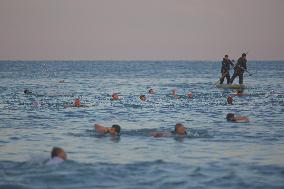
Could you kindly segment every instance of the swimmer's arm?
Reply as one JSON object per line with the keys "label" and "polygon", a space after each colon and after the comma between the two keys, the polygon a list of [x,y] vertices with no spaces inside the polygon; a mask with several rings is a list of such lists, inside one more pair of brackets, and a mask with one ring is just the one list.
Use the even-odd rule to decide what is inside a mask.
{"label": "swimmer's arm", "polygon": [[108,133],[108,128],[101,126],[103,125],[95,124],[94,127],[97,133],[103,134]]}
{"label": "swimmer's arm", "polygon": [[251,122],[248,120],[250,119],[244,116],[236,116],[235,119],[235,121],[240,123],[243,122]]}
{"label": "swimmer's arm", "polygon": [[171,133],[167,132],[166,132],[152,131],[154,132],[150,132],[150,136],[157,137],[166,137],[171,136]]}

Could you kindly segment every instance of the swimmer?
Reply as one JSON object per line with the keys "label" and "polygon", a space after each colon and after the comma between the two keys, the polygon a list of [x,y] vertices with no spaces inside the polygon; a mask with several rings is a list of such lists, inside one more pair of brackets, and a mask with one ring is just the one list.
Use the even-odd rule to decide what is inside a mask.
{"label": "swimmer", "polygon": [[227,104],[229,105],[233,105],[233,100],[232,96],[228,96],[227,99]]}
{"label": "swimmer", "polygon": [[25,89],[24,92],[24,94],[33,94],[32,91],[31,91],[27,89]]}
{"label": "swimmer", "polygon": [[[91,107],[87,105],[82,105],[80,100],[78,97],[76,100],[75,98],[74,105],[76,107]],[[65,107],[65,106],[64,105],[64,107]]]}
{"label": "swimmer", "polygon": [[75,107],[79,108],[80,107],[90,107],[92,106],[82,105],[80,100],[81,99],[77,98],[73,101],[75,102],[71,105],[67,104],[69,103],[64,103],[63,106],[64,108]]}
{"label": "swimmer", "polygon": [[35,108],[37,108],[41,106],[42,105],[38,102],[37,101],[33,101],[32,106]]}
{"label": "swimmer", "polygon": [[191,99],[193,98],[193,96],[192,92],[189,92],[187,95],[188,98]]}
{"label": "swimmer", "polygon": [[63,106],[64,108],[68,108],[69,107],[68,103],[64,103]]}
{"label": "swimmer", "polygon": [[237,123],[242,122],[249,122],[249,119],[247,117],[243,116],[236,116],[236,115],[232,113],[228,113],[226,117],[227,121],[235,122],[239,122]]}
{"label": "swimmer", "polygon": [[243,90],[237,90],[235,95],[238,96],[244,96],[245,95]]}
{"label": "swimmer", "polygon": [[65,81],[63,80],[59,80],[59,83],[65,83]]}
{"label": "swimmer", "polygon": [[144,95],[140,95],[140,97],[139,97],[141,101],[146,101],[146,96]]}
{"label": "swimmer", "polygon": [[150,88],[152,89],[149,89],[148,93],[151,94],[155,94],[155,93],[154,89]]}
{"label": "swimmer", "polygon": [[115,124],[114,126],[113,124],[111,128],[108,128],[98,124],[95,124],[94,127],[96,132],[102,134],[108,134],[108,133],[113,136],[120,135],[121,126],[120,128],[120,126]]}
{"label": "swimmer", "polygon": [[187,133],[186,129],[183,124],[179,123],[175,125],[175,129],[173,133],[175,134],[182,135],[186,135]]}
{"label": "swimmer", "polygon": [[178,96],[177,97],[176,90],[177,89],[175,89],[173,90],[172,91],[172,95],[177,99],[181,98]]}
{"label": "swimmer", "polygon": [[45,164],[50,165],[54,165],[62,163],[66,160],[67,160],[67,156],[65,152],[62,148],[57,147],[53,147],[52,151],[51,152],[51,159]]}
{"label": "swimmer", "polygon": [[76,100],[75,98],[74,105],[76,107],[81,107],[81,103],[79,98],[77,98]]}
{"label": "swimmer", "polygon": [[112,99],[110,100],[120,100],[120,99],[117,93],[113,93],[112,95]]}
{"label": "swimmer", "polygon": [[186,128],[185,128],[183,124],[179,123],[175,125],[175,130],[171,132],[167,132],[157,131],[150,132],[150,136],[157,137],[168,137],[173,135],[184,136],[187,134]]}

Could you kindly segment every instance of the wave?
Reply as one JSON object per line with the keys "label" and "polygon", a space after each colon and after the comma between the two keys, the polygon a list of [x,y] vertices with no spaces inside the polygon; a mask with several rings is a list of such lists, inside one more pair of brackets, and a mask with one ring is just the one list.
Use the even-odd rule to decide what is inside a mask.
{"label": "wave", "polygon": [[202,165],[166,162],[162,160],[128,163],[129,164],[109,163],[83,163],[67,160],[65,163],[54,166],[48,166],[43,162],[22,162],[0,161],[0,188],[11,189],[30,188],[28,189],[39,188],[133,188],[209,188],[227,188],[233,186],[233,188],[275,188],[280,188],[284,186],[283,179],[284,171],[284,167],[272,165],[266,165],[231,163],[213,162],[206,163]]}

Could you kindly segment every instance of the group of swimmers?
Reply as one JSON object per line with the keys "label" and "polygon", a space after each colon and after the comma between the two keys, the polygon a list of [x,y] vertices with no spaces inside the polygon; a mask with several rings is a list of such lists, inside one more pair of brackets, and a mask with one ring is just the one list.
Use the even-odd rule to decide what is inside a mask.
{"label": "group of swimmers", "polygon": [[[76,107],[89,107],[89,106],[81,104],[81,102],[79,98],[76,98],[74,101],[73,106]],[[114,101],[120,100],[122,99],[119,95],[118,93],[113,93],[111,96],[111,100]],[[180,96],[176,94],[176,89],[175,89],[173,90],[172,91],[172,95],[175,99],[179,99],[180,97]],[[193,99],[193,95],[192,92],[188,92],[186,96],[187,96],[188,99]],[[142,101],[146,101],[147,99],[146,95],[140,95],[139,98]],[[152,88],[148,90],[148,93],[151,94],[155,94],[154,88],[153,90]],[[64,108],[70,107],[66,104],[64,104]]]}
{"label": "group of swimmers", "polygon": [[[73,107],[91,107],[89,106],[81,103],[81,102],[80,98],[76,98],[73,103],[73,104],[64,103],[63,106],[64,108]],[[114,101],[120,100],[123,98],[119,96],[119,93],[113,93],[111,96],[111,100]],[[173,89],[171,95],[173,97],[176,99],[180,99],[181,97],[182,96],[178,95],[177,96],[176,89]],[[29,95],[35,95],[31,90],[25,89],[24,92],[24,94]],[[186,95],[188,99],[193,99],[193,95],[192,92],[188,92]],[[142,101],[146,101],[147,99],[146,95],[140,95],[139,98]],[[148,92],[150,95],[154,95],[156,92],[155,93],[154,89],[150,88],[148,91]]]}
{"label": "group of swimmers", "polygon": [[[174,130],[170,132],[168,131],[152,131],[148,134],[153,137],[160,137],[181,136],[185,136],[187,135],[187,131],[186,127],[182,124],[181,123],[177,123],[174,128]],[[52,151],[51,152],[51,158],[52,159],[48,160],[47,165],[54,165],[59,164],[67,160],[67,155],[63,149],[59,147],[53,147]],[[121,127],[119,125],[115,124],[110,127],[106,127],[102,125],[98,124],[95,124],[94,127],[95,131],[100,134],[104,135],[119,136],[121,131]],[[227,121],[234,122],[249,122],[248,118],[244,116],[239,116],[232,113],[228,113],[226,116]],[[73,107],[89,107],[86,105],[82,105],[80,99],[76,98],[74,101]],[[121,97],[119,97],[118,93],[113,93],[111,96],[111,100],[121,100]],[[232,105],[233,103],[233,97],[228,95],[227,100],[228,105]],[[174,98],[178,99],[181,97],[176,93],[176,89],[174,89],[171,94]],[[147,100],[146,95],[140,95],[139,98],[142,102]],[[26,89],[25,88],[24,93],[28,95],[33,94],[31,90]],[[186,94],[187,98],[192,99],[193,97],[192,91]],[[149,94],[153,94],[157,93],[151,87],[148,91]],[[243,95],[243,91],[237,91],[236,96],[241,96]],[[221,77],[227,77],[227,81],[229,81],[228,77],[228,73],[227,73]],[[70,107],[68,104],[64,104],[64,108]],[[66,82],[63,80],[58,82],[63,83]],[[224,58],[228,58],[227,54]],[[220,80],[221,84],[224,81]],[[223,79],[225,78],[220,78]]]}
{"label": "group of swimmers", "polygon": [[[186,136],[187,133],[186,128],[183,124],[179,123],[175,125],[174,131],[170,132],[162,131],[153,131],[149,133],[150,136],[157,137],[167,137],[175,135],[180,136]],[[66,160],[67,160],[67,155],[63,149],[59,147],[53,147],[52,151],[51,152],[51,159],[48,160],[46,164],[49,165],[55,165],[60,164]],[[111,136],[119,136],[120,134],[121,128],[120,126],[116,124],[111,127],[106,127],[99,124],[95,124],[94,126],[95,130],[98,134],[104,135],[108,134]]]}
{"label": "group of swimmers", "polygon": [[[118,93],[113,93],[112,96],[111,100],[121,100],[121,97],[119,97]],[[172,92],[172,96],[177,99],[178,99],[180,98],[181,97],[176,94],[176,89],[173,89]],[[140,95],[139,98],[141,101],[145,101],[147,100],[146,95]],[[188,92],[186,96],[190,99],[194,98],[193,97],[193,96],[192,92]],[[156,93],[154,90],[155,89],[150,88],[148,91],[149,94],[153,94],[152,95]]]}
{"label": "group of swimmers", "polygon": [[[157,137],[155,138],[164,137],[169,137],[173,136],[184,137],[187,135],[187,128],[181,123],[177,123],[175,126],[173,131],[151,131],[148,136]],[[103,135],[109,135],[113,137],[118,136],[120,136],[121,131],[121,127],[119,125],[115,124],[110,127],[106,127],[100,124],[95,124],[94,127],[96,133]],[[47,165],[56,165],[61,163],[67,160],[67,156],[65,152],[62,148],[56,147],[54,147],[51,152],[51,158],[52,159],[48,160]],[[238,116],[231,113],[228,113],[226,117],[227,121],[236,122],[249,122],[248,118],[244,116]]]}
{"label": "group of swimmers", "polygon": [[[242,116],[235,116],[234,114],[230,113],[228,113],[226,117],[226,118],[228,121],[239,122],[247,122],[250,120],[246,117]],[[73,105],[64,104],[64,108],[73,107],[89,107],[89,106],[82,104],[79,98],[76,98],[74,101]],[[229,105],[233,105],[233,96],[242,96],[244,95],[243,90],[237,90],[236,94],[231,95],[227,97],[227,104]],[[118,93],[113,93],[111,96],[111,100],[115,101],[117,100],[121,100],[121,97],[119,97]],[[101,133],[102,130],[104,130],[104,132],[110,132],[111,134],[111,130],[109,129],[98,129],[103,127],[98,125],[97,125],[97,132]],[[176,89],[172,90],[172,96],[177,99],[178,99],[181,97],[176,94]],[[146,95],[140,95],[139,98],[141,101],[145,101],[147,100]],[[157,93],[153,90],[155,89],[150,88],[148,91],[148,93],[153,95],[153,94]],[[192,99],[193,97],[193,96],[192,92],[187,93],[187,98]],[[32,92],[27,89],[25,89],[24,92],[26,94],[33,94]],[[120,132],[120,128],[119,126],[119,130]]]}

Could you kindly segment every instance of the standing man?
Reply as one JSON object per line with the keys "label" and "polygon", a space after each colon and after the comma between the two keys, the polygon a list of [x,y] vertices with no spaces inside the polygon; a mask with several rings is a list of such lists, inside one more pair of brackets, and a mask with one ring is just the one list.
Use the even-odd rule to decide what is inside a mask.
{"label": "standing man", "polygon": [[230,65],[234,66],[234,65],[230,59],[229,59],[228,55],[225,55],[222,62],[221,73],[222,75],[220,79],[220,84],[223,84],[225,76],[227,80],[227,84],[230,84],[230,75],[229,71],[230,69]]}
{"label": "standing man", "polygon": [[234,79],[238,76],[239,76],[239,84],[243,84],[243,74],[245,70],[246,72],[247,67],[246,65],[247,61],[246,57],[246,53],[243,53],[241,57],[239,58],[235,67],[234,66],[234,70],[235,70],[230,82],[231,83],[233,83]]}

